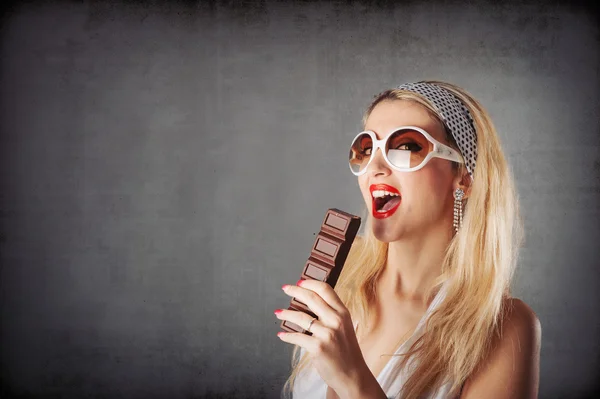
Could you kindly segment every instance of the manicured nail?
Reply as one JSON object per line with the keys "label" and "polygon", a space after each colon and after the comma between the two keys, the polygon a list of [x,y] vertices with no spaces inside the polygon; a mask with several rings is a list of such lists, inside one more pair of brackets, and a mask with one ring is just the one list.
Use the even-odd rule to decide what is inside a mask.
{"label": "manicured nail", "polygon": [[275,316],[276,315],[279,315],[282,311],[282,309],[278,309],[274,311]]}
{"label": "manicured nail", "polygon": [[286,284],[282,286],[282,290],[284,290],[284,291],[291,286],[287,284]]}
{"label": "manicured nail", "polygon": [[277,336],[281,338],[283,336],[287,333],[284,332],[279,332],[278,331]]}
{"label": "manicured nail", "polygon": [[297,286],[301,286],[301,283],[305,280],[301,279],[296,283]]}

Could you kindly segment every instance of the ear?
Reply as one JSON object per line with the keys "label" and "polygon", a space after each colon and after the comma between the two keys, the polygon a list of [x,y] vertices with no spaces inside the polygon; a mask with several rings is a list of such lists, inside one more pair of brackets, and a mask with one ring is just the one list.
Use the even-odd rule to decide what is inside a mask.
{"label": "ear", "polygon": [[453,190],[460,188],[464,191],[465,195],[464,198],[468,198],[470,196],[471,192],[472,183],[472,179],[465,166],[459,167],[459,169],[454,179],[453,184]]}

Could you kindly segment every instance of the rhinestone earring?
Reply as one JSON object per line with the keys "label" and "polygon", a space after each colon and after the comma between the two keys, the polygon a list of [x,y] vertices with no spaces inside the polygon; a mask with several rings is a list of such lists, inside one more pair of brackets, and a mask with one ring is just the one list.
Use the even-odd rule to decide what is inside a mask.
{"label": "rhinestone earring", "polygon": [[464,197],[464,192],[461,188],[457,188],[454,193],[454,199],[455,197],[454,206],[454,217],[453,226],[457,234],[459,229],[462,224],[463,214],[463,205],[462,201]]}

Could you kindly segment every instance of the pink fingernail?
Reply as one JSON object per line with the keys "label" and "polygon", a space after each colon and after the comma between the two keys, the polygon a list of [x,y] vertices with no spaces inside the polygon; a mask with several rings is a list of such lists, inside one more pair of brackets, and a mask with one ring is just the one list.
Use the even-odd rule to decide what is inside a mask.
{"label": "pink fingernail", "polygon": [[274,311],[274,314],[278,315],[279,314],[282,312],[282,309],[278,309]]}
{"label": "pink fingernail", "polygon": [[296,283],[297,286],[301,286],[301,283],[305,280],[301,279]]}
{"label": "pink fingernail", "polygon": [[287,284],[286,284],[282,286],[282,290],[285,290],[291,286]]}
{"label": "pink fingernail", "polygon": [[277,336],[281,338],[283,336],[287,333],[284,332],[279,332],[278,331]]}

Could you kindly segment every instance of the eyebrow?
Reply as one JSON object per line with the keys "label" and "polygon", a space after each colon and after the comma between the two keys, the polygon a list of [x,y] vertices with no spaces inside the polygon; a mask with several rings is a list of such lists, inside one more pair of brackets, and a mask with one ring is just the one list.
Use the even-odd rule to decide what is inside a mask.
{"label": "eyebrow", "polygon": [[394,131],[399,127],[406,126],[410,126],[408,125],[399,125],[397,126],[392,128],[387,131],[386,133],[382,134],[378,133],[375,129],[370,129],[364,128],[363,131],[370,131],[374,133],[376,135],[377,139],[381,140],[383,137],[387,137],[388,135]]}
{"label": "eyebrow", "polygon": [[381,140],[382,138],[382,136],[377,133],[378,132],[372,129],[364,129],[364,131],[370,131],[374,133],[377,139]]}
{"label": "eyebrow", "polygon": [[408,126],[414,126],[424,130],[430,134],[429,130],[417,125],[413,124],[411,125],[399,125],[394,127],[390,129],[383,135],[378,134],[376,130],[372,129],[366,129],[366,128],[362,131],[370,131],[374,133],[379,140],[383,139],[383,138],[388,136],[393,132],[400,128]]}

